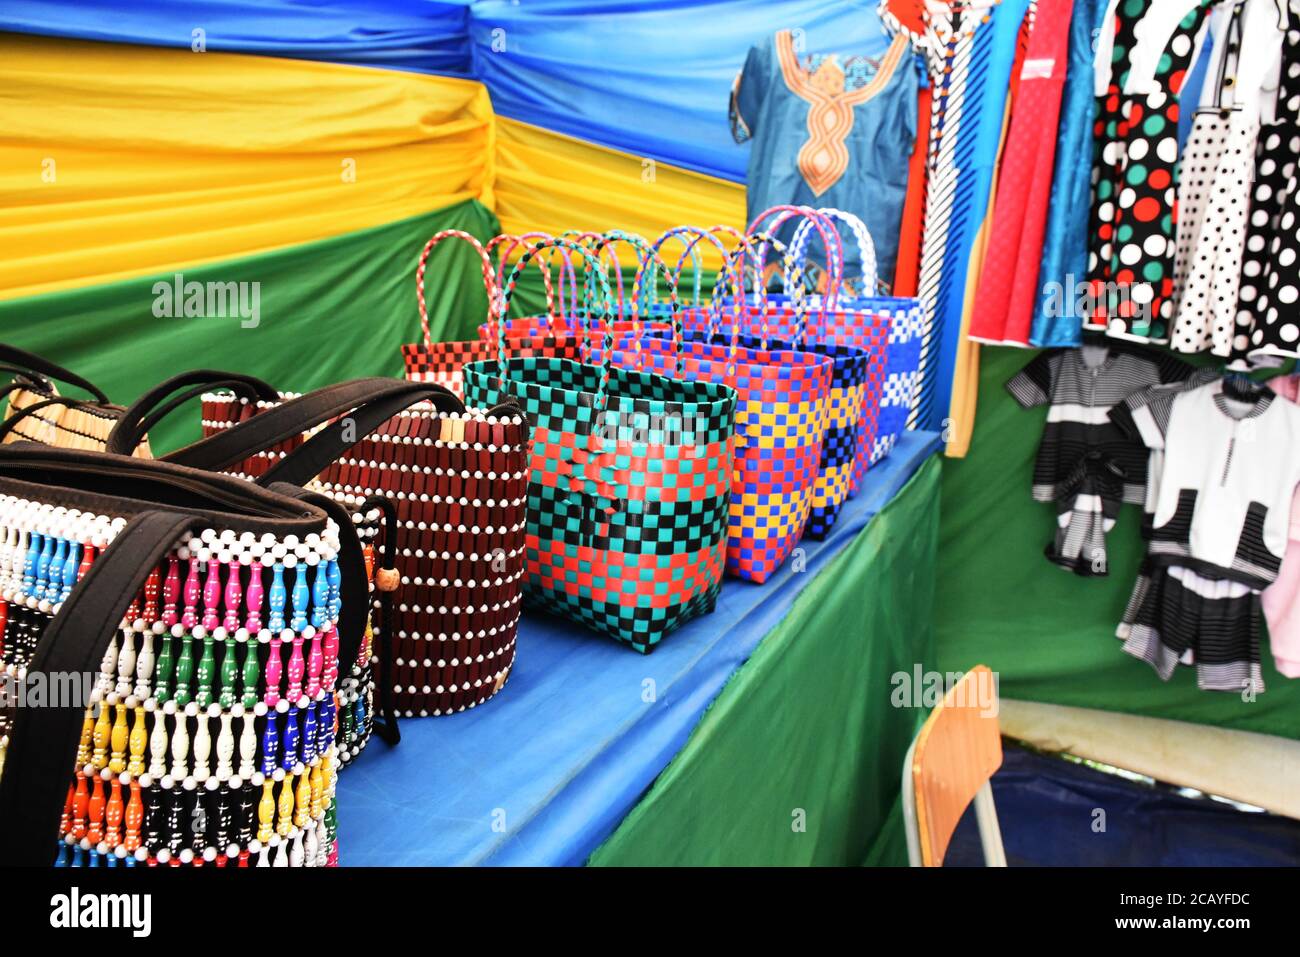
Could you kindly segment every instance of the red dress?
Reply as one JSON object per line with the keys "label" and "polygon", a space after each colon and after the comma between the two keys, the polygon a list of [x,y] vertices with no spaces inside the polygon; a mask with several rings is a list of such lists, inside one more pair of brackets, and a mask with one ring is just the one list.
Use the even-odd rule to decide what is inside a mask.
{"label": "red dress", "polygon": [[992,224],[968,331],[969,338],[984,342],[1028,346],[1034,308],[1039,296],[1038,277],[1058,136],[1058,120],[1066,72],[1072,0],[1038,0],[1036,16],[1021,69],[1018,93],[1002,157]]}

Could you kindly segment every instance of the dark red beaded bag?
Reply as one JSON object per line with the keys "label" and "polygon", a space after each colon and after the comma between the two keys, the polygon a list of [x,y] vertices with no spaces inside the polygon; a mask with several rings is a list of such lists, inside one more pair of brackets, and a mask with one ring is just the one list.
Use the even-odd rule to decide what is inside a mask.
{"label": "dark red beaded bag", "polygon": [[[285,392],[278,403],[210,392],[203,395],[203,441],[167,456],[167,460],[223,470],[252,479],[263,477],[325,422],[338,440],[312,463],[313,471],[288,477],[353,508],[372,495],[387,498],[396,509],[395,563],[402,581],[394,597],[392,634],[375,661],[377,698],[390,699],[396,714],[408,717],[451,714],[482,703],[504,687],[513,665],[521,604],[528,473],[528,426],[519,408],[509,402],[490,410],[468,409],[447,390],[434,384],[377,378],[344,383],[300,396]],[[254,442],[235,436],[274,411],[287,428],[260,428]],[[311,407],[312,421],[283,410]]]}

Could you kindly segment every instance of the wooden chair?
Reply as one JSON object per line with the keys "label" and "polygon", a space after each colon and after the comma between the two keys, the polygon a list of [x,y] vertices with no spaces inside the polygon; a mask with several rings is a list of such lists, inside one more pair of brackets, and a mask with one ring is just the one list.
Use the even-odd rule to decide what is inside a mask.
{"label": "wooden chair", "polygon": [[[910,866],[941,866],[953,834],[967,806],[973,802],[986,866],[1006,867],[1006,859],[989,780],[1002,763],[1001,737],[997,717],[997,696],[992,671],[980,664],[962,677],[946,694],[922,727],[907,754],[902,774],[903,806]],[[981,700],[981,690],[992,694]]]}

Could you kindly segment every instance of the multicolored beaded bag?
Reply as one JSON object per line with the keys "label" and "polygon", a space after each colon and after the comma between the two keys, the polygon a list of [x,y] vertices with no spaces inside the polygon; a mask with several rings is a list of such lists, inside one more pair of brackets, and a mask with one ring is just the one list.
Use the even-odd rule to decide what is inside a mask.
{"label": "multicolored beaded bag", "polygon": [[[8,410],[0,421],[0,444],[27,441],[53,446],[101,451],[122,410],[120,406],[113,405],[102,390],[77,374],[35,355],[5,344],[0,344],[0,375],[7,373],[15,376],[10,383],[0,388],[0,399],[8,395]],[[80,388],[92,396],[90,400],[73,398],[59,394],[55,380]],[[147,458],[150,454],[147,438],[143,438],[133,454]]]}
{"label": "multicolored beaded bag", "polygon": [[[683,622],[714,609],[724,568],[736,398],[733,389],[710,383],[683,381],[612,366],[613,334],[606,329],[600,365],[553,358],[510,358],[502,338],[497,362],[477,362],[465,367],[466,394],[472,404],[489,404],[511,396],[523,405],[533,430],[527,516],[527,572],[525,594],[530,603],[579,622],[646,653]],[[497,308],[503,318],[521,271],[532,256],[546,248],[565,248],[596,266],[592,253],[570,240],[555,239],[533,246],[514,268]],[[584,317],[592,325],[613,310],[609,282],[599,273],[600,307]]]}
{"label": "multicolored beaded bag", "polygon": [[[505,685],[514,662],[524,571],[525,516],[528,482],[528,425],[519,406],[508,402],[486,409],[468,408],[440,386],[387,379],[368,379],[334,386],[303,396],[284,393],[284,403],[247,403],[217,394],[204,395],[203,426],[207,440],[167,458],[226,470],[261,479],[283,468],[285,456],[304,445],[304,429],[341,416],[329,429],[351,422],[349,441],[338,443],[333,456],[313,458],[314,472],[295,472],[292,476],[340,501],[360,505],[372,495],[391,501],[396,511],[395,563],[404,585],[395,603],[389,650],[376,661],[381,697],[392,694],[395,713],[406,716],[447,715],[485,702]],[[272,411],[311,407],[311,420],[294,429],[269,431],[260,445],[242,441],[236,434]],[[219,458],[205,451],[206,444],[225,442]]]}
{"label": "multicolored beaded bag", "polygon": [[322,866],[337,862],[335,811],[335,691],[341,662],[355,659],[365,621],[365,576],[361,546],[346,511],[324,497],[282,483],[273,491],[231,478],[157,461],[25,444],[0,449],[0,649],[6,693],[0,738],[0,863],[33,865]]}
{"label": "multicolored beaded bag", "polygon": [[[458,397],[463,397],[462,367],[468,362],[489,360],[495,357],[497,350],[496,336],[479,340],[435,343],[431,341],[424,287],[424,278],[430,253],[443,239],[456,238],[468,242],[479,255],[488,302],[488,323],[493,323],[494,307],[500,295],[492,262],[487,252],[475,237],[461,230],[443,230],[431,237],[422,250],[416,272],[417,297],[423,335],[422,343],[405,344],[401,348],[408,380],[442,385]],[[552,328],[548,319],[542,328],[531,318],[516,320],[503,332],[510,354],[517,356],[577,356],[578,342],[562,329]]]}
{"label": "multicolored beaded bag", "polygon": [[[681,310],[695,321],[694,310],[706,311],[706,332],[677,341],[661,335],[625,343],[614,354],[615,364],[637,366],[666,376],[724,384],[737,392],[735,462],[732,478],[726,570],[733,575],[762,584],[781,566],[802,536],[812,508],[829,406],[833,363],[830,358],[812,352],[742,347],[739,332],[743,295],[733,273],[743,267],[743,251],[729,259],[734,297],[730,335],[718,334],[718,292],[726,282],[717,280],[712,304]],[[658,251],[672,239],[721,243],[708,231],[695,227],[679,227],[665,233],[646,253],[644,265],[667,273]],[[675,276],[669,276],[668,314],[673,328],[679,328]]]}

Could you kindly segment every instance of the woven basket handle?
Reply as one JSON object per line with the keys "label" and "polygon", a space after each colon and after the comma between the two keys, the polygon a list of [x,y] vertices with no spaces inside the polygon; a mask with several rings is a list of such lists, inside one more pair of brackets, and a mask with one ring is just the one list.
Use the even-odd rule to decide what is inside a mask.
{"label": "woven basket handle", "polygon": [[[485,250],[490,254],[498,245],[505,245],[498,255],[495,277],[498,295],[505,278],[506,269],[511,255],[520,247],[526,247],[528,242],[549,239],[549,234],[538,232],[531,232],[518,235],[504,233],[494,237],[485,245]],[[550,263],[544,261],[539,257],[536,261],[543,278],[546,301],[546,314],[548,326],[553,328],[557,317],[554,285],[551,276]]]}
{"label": "woven basket handle", "polygon": [[[758,232],[745,237],[732,255],[733,267],[727,281],[736,283],[733,305],[734,322],[738,327],[743,321],[744,285],[745,272],[744,267],[746,254],[756,248],[763,250],[764,257],[769,246],[782,256],[783,264],[799,282],[791,296],[792,306],[796,315],[795,332],[792,345],[797,345],[802,339],[806,302],[802,281],[801,265],[794,261],[786,245],[770,233]],[[767,293],[760,269],[756,266],[753,271],[760,327],[760,344],[765,351],[768,347],[769,331],[767,316]]]}
{"label": "woven basket handle", "polygon": [[732,253],[713,231],[716,227],[708,229],[696,226],[686,225],[667,230],[656,243],[671,237],[679,237],[685,246],[673,272],[674,279],[680,288],[681,272],[688,257],[692,260],[694,272],[694,305],[700,306],[700,292],[702,281],[703,258],[700,249],[701,240],[711,243],[720,253],[724,265],[715,278],[708,308],[713,317],[718,313],[718,297],[724,285],[722,280]]}
{"label": "woven basket handle", "polygon": [[467,241],[477,252],[481,260],[483,281],[488,298],[488,323],[493,322],[494,316],[493,307],[498,291],[494,271],[490,257],[477,238],[464,231],[452,229],[435,233],[427,242],[423,248],[419,258],[416,273],[417,297],[424,345],[427,351],[432,347],[424,285],[424,280],[428,258],[433,248],[444,239],[455,238]]}
{"label": "woven basket handle", "polygon": [[[605,322],[600,379],[597,394],[597,411],[603,411],[606,400],[613,347],[612,329],[606,320],[612,312],[612,295],[607,276],[600,269],[600,263],[587,248],[571,240],[557,237],[539,242],[525,252],[513,268],[500,297],[497,308],[501,321],[498,326],[498,359],[499,373],[503,384],[507,380],[506,371],[508,355],[504,321],[519,277],[530,260],[546,249],[566,250],[581,257],[587,269],[596,274],[603,295],[598,303],[601,308],[601,320]],[[584,309],[584,333],[592,331],[592,309]]]}
{"label": "woven basket handle", "polygon": [[669,284],[670,300],[670,314],[674,337],[675,370],[680,374],[682,367],[682,342],[677,291],[677,285],[658,253],[643,237],[619,230],[612,230],[605,233],[599,242],[593,246],[593,251],[599,257],[603,250],[619,242],[625,242],[638,251],[638,267],[634,278],[632,299],[635,305],[632,316],[633,330],[632,338],[635,368],[640,371],[645,367],[641,348],[644,331],[644,319],[654,298],[646,288],[647,275],[653,285],[661,274]]}
{"label": "woven basket handle", "polygon": [[[710,231],[703,228],[688,225],[670,229],[657,239],[653,249],[656,255],[661,247],[673,238],[681,240],[686,247],[678,263],[673,279],[675,285],[680,279],[680,271],[687,257],[693,257],[696,263],[696,299],[698,303],[700,263],[702,259],[697,248],[701,240],[711,242],[722,254],[723,265],[715,280],[708,309],[709,319],[705,336],[710,342],[715,334],[719,315],[719,295],[726,286],[725,278],[731,265],[731,255],[724,244]],[[733,323],[729,355],[729,373],[734,371],[734,358],[739,346],[739,323]],[[674,310],[674,328],[680,327],[680,322]],[[680,367],[680,346],[678,350]]]}
{"label": "woven basket handle", "polygon": [[[863,287],[862,296],[873,296],[878,286],[878,265],[873,240],[864,222],[854,214],[833,208],[822,208],[817,211],[833,221],[838,220],[849,227],[855,238],[859,254]],[[812,233],[812,220],[800,224],[791,244],[796,260],[806,262],[806,248]],[[836,308],[841,289],[837,289],[828,304],[829,308]],[[785,287],[789,288],[788,276]]]}
{"label": "woven basket handle", "polygon": [[[752,233],[761,225],[769,234],[776,235],[785,222],[796,217],[803,217],[813,223],[827,251],[827,267],[828,283],[827,294],[822,300],[823,320],[828,298],[837,294],[843,275],[843,253],[839,235],[828,217],[807,206],[780,205],[771,208],[756,217],[748,232]],[[757,267],[761,272],[765,266],[767,246],[760,246],[755,255]],[[788,287],[785,292],[791,293]]]}

